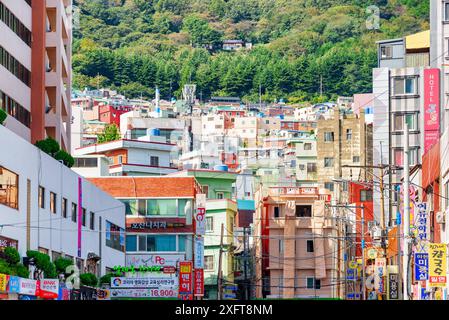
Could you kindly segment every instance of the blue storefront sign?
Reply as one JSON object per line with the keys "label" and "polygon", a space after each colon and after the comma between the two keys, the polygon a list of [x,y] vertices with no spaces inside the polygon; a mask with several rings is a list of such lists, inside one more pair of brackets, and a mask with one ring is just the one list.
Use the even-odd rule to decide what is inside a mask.
{"label": "blue storefront sign", "polygon": [[348,269],[347,271],[347,275],[346,279],[349,280],[356,280],[357,270],[358,269]]}
{"label": "blue storefront sign", "polygon": [[423,281],[428,280],[428,271],[429,265],[428,267],[429,262],[428,255],[427,253],[416,253],[414,254],[415,268],[415,281]]}
{"label": "blue storefront sign", "polygon": [[421,288],[421,300],[429,300],[430,296],[430,294],[428,291],[427,293],[425,288]]}
{"label": "blue storefront sign", "polygon": [[16,276],[10,276],[9,281],[8,288],[9,286],[8,292],[11,293],[19,293],[20,289],[20,278]]}

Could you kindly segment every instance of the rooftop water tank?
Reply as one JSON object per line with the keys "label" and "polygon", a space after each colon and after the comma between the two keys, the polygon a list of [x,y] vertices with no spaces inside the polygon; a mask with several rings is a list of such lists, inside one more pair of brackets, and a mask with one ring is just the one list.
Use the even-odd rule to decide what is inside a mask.
{"label": "rooftop water tank", "polygon": [[228,172],[228,166],[226,165],[216,165],[215,167],[214,165],[214,170],[217,171],[223,171]]}

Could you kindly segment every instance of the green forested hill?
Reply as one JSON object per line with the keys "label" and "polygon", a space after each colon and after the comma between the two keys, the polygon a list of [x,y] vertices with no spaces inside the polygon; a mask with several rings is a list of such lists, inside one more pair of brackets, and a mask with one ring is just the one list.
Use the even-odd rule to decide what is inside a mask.
{"label": "green forested hill", "polygon": [[[74,4],[80,9],[79,22],[75,27],[73,64],[74,72],[74,87],[81,89],[85,87],[110,86],[128,95],[149,97],[153,95],[155,86],[160,86],[162,98],[179,97],[183,84],[190,82],[197,83],[197,96],[205,99],[212,95],[226,95],[239,96],[250,101],[257,101],[258,92],[261,85],[264,101],[287,99],[293,102],[318,100],[321,78],[326,99],[336,95],[350,95],[371,90],[371,70],[376,64],[375,40],[399,37],[429,28],[428,20],[429,2],[425,0],[205,0],[75,0]],[[232,53],[205,49],[204,45],[214,45],[217,49],[223,39],[239,39],[253,43],[253,50]],[[374,5],[380,8],[380,30],[367,30],[366,20],[371,18],[366,7]]]}

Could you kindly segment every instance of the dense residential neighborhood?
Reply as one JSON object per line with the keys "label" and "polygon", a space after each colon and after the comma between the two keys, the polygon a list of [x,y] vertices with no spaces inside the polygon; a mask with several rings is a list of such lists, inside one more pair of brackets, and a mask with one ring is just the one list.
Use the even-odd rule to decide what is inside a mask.
{"label": "dense residential neighborhood", "polygon": [[[233,95],[224,89],[207,91],[199,78],[187,79],[176,94],[160,83],[139,94],[105,81],[80,87],[80,74],[72,68],[72,48],[76,21],[71,0],[0,0],[0,219],[0,300],[251,300],[298,299],[375,300],[449,300],[447,274],[449,186],[449,114],[447,110],[449,54],[449,1],[430,1],[429,26],[390,39],[372,40],[377,52],[369,90],[353,90],[351,94],[325,95],[322,75],[314,99],[273,99],[260,91]],[[259,49],[258,41],[223,36],[198,17],[187,17],[184,26],[191,35],[191,46],[220,54],[247,55]],[[211,37],[193,36],[200,30]],[[78,56],[74,65],[86,62]]]}

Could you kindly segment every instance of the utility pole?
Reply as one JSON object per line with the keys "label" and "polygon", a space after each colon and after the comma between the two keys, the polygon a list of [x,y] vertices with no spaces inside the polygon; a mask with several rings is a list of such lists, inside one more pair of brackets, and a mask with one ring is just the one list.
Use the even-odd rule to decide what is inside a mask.
{"label": "utility pole", "polygon": [[245,227],[243,228],[244,234],[244,300],[249,300],[248,297],[248,282],[247,263],[248,256],[247,251],[248,247],[247,246],[247,228]]}
{"label": "utility pole", "polygon": [[223,245],[224,229],[224,225],[222,222],[221,227],[220,243],[219,258],[218,272],[217,283],[218,291],[217,296],[217,300],[222,300],[222,283],[223,281],[222,276],[223,276],[222,271],[222,263]]}
{"label": "utility pole", "polygon": [[361,242],[362,256],[362,295],[362,300],[366,300],[365,280],[365,249],[364,251],[365,243],[365,232],[364,223],[365,225],[364,206],[362,202],[361,209],[361,232],[362,238]]}
{"label": "utility pole", "polygon": [[408,240],[410,224],[410,203],[409,180],[409,135],[408,124],[404,115],[404,118],[404,170],[404,211],[403,224],[404,232],[403,230],[404,240],[404,250],[402,258],[403,260],[403,300],[409,300],[408,289],[408,254],[409,256]]}

